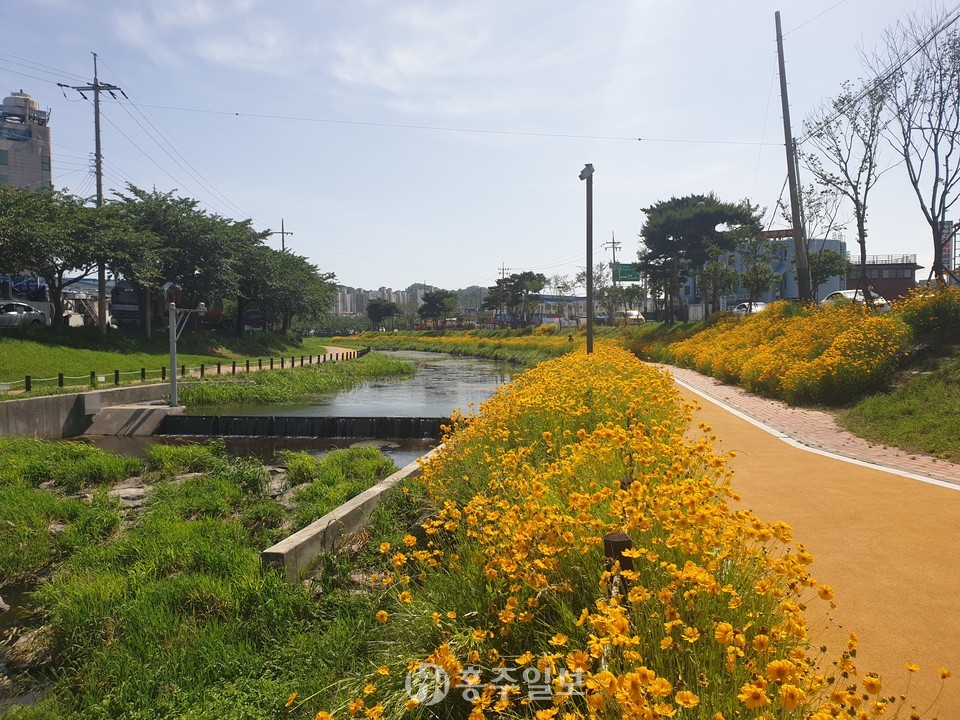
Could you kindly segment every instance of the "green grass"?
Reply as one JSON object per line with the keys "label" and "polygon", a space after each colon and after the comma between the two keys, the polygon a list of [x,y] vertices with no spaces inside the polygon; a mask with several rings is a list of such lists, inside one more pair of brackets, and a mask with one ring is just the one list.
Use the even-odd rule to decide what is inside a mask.
{"label": "green grass", "polygon": [[[58,373],[65,374],[65,385],[88,387],[91,370],[106,379],[101,386],[112,386],[115,370],[121,371],[121,383],[140,382],[140,368],[147,370],[147,380],[155,382],[159,380],[161,367],[169,367],[169,346],[166,332],[158,331],[150,341],[129,331],[112,331],[103,339],[94,329],[77,328],[55,335],[44,330],[22,334],[0,333],[0,383],[14,383],[13,388],[22,390],[24,377],[29,374],[33,381],[32,395],[60,392],[57,383]],[[291,338],[271,333],[248,333],[242,339],[208,331],[199,331],[182,335],[178,343],[178,364],[194,367],[204,364],[210,369],[220,362],[229,369],[230,363],[235,359],[240,367],[248,357],[255,365],[258,358],[323,354],[325,347],[312,338],[302,343]]]}
{"label": "green grass", "polygon": [[[0,533],[0,576],[5,580],[47,571],[33,597],[55,637],[55,659],[50,669],[52,688],[38,704],[9,709],[4,718],[197,718],[282,718],[284,700],[294,690],[306,686],[332,689],[343,676],[368,670],[375,593],[361,592],[349,578],[351,567],[344,557],[327,557],[317,593],[284,583],[279,574],[261,572],[259,552],[301,521],[305,522],[386,476],[395,469],[391,461],[372,448],[339,451],[319,459],[293,452],[286,456],[288,467],[301,467],[292,513],[265,495],[267,472],[258,461],[225,459],[221,442],[149,452],[144,467],[156,483],[142,515],[131,528],[121,529],[117,509],[101,491],[91,505],[36,488],[11,468],[0,483],[0,525],[16,531]],[[374,528],[399,538],[416,520],[408,494],[394,493],[373,517]],[[53,545],[44,556],[25,553],[19,539],[33,531]],[[29,441],[28,456],[57,455],[57,444]],[[68,523],[68,529],[52,539],[46,528],[51,520]],[[0,446],[0,461],[16,455],[14,442]],[[199,473],[174,480],[182,472]]]}
{"label": "green grass", "polygon": [[906,375],[901,385],[890,391],[876,394],[866,398],[850,408],[837,413],[837,422],[850,431],[873,442],[898,447],[905,451],[925,454],[954,462],[960,462],[960,357],[943,361],[939,368],[929,373],[914,376]]}
{"label": "green grass", "polygon": [[285,452],[281,454],[282,460],[288,469],[288,481],[299,486],[293,494],[293,500],[296,505],[294,529],[300,529],[331,511],[383,479],[396,470],[392,461],[374,448],[356,448],[344,450],[335,450],[318,459],[303,453]]}
{"label": "green grass", "polygon": [[334,392],[348,388],[368,379],[384,377],[398,377],[413,374],[416,370],[414,364],[377,353],[372,353],[348,362],[326,363],[270,372],[257,372],[184,385],[179,393],[181,401],[190,406],[201,406],[246,403],[274,403],[300,400],[311,395]]}

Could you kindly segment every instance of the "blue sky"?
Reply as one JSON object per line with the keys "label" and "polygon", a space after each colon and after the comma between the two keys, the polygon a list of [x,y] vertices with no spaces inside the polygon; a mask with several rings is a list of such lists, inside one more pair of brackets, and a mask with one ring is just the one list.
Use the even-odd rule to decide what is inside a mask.
{"label": "blue sky", "polygon": [[[122,87],[129,99],[104,97],[102,137],[107,191],[129,182],[198,199],[212,213],[253,220],[256,228],[293,231],[286,245],[352,287],[401,289],[417,281],[449,289],[494,283],[502,269],[573,276],[584,264],[584,184],[577,177],[585,162],[594,164],[595,259],[610,258],[603,246],[615,233],[619,259],[635,259],[644,207],[671,196],[714,191],[724,200],[749,199],[772,213],[786,175],[776,68],[774,10],[782,11],[793,127],[799,134],[804,116],[861,74],[860,49],[870,51],[908,8],[931,6],[894,0],[785,0],[775,5],[759,0],[718,3],[690,0],[627,2],[404,0],[36,0],[0,3],[0,93],[23,89],[51,112],[54,184],[80,195],[94,195],[92,103],[55,84],[82,85],[92,82],[92,51],[99,56],[99,80]],[[868,253],[913,254],[927,267],[932,256],[928,230],[901,167],[883,176],[870,207]],[[844,235],[854,245],[853,225]]]}

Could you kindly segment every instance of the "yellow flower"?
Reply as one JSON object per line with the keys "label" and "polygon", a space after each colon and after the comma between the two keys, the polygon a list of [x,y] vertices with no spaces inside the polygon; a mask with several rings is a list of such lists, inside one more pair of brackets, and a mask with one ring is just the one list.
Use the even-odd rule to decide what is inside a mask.
{"label": "yellow flower", "polygon": [[658,677],[650,682],[649,689],[650,693],[658,697],[666,697],[672,692],[673,688],[671,683],[663,677]]}
{"label": "yellow flower", "polygon": [[908,671],[914,673],[919,672],[920,670],[919,666],[911,662],[907,662],[905,666]]}
{"label": "yellow flower", "polygon": [[369,683],[364,686],[363,691],[363,695],[368,695],[373,694],[376,690],[376,685],[372,683]]}
{"label": "yellow flower", "polygon": [[411,595],[409,591],[402,591],[398,596],[398,600],[403,603],[410,603],[412,599]]}
{"label": "yellow flower", "polygon": [[873,674],[863,677],[863,687],[866,692],[871,695],[875,695],[879,693],[881,688],[881,681],[879,677]]}
{"label": "yellow flower", "polygon": [[951,677],[952,673],[949,669],[941,666],[938,670],[941,679],[945,679]]}
{"label": "yellow flower", "polygon": [[755,684],[747,683],[742,686],[737,697],[750,710],[769,705],[770,701],[763,688]]}
{"label": "yellow flower", "polygon": [[417,543],[417,538],[410,534],[406,534],[402,540],[405,545],[409,547],[414,547]]}
{"label": "yellow flower", "polygon": [[378,622],[383,623],[387,622],[389,617],[389,613],[385,610],[381,610],[376,613],[376,618]]}
{"label": "yellow flower", "polygon": [[834,591],[830,585],[820,585],[818,588],[818,594],[821,599],[826,600],[832,600],[834,596]]}
{"label": "yellow flower", "polygon": [[549,644],[556,646],[562,646],[566,645],[568,641],[568,637],[561,633],[557,633],[549,640]]}
{"label": "yellow flower", "polygon": [[674,700],[676,704],[684,708],[688,708],[688,709],[696,707],[699,703],[699,697],[693,692],[683,690],[676,693]]}
{"label": "yellow flower", "polygon": [[405,703],[405,709],[408,711],[414,711],[419,707],[420,703],[417,699],[413,698],[409,698]]}
{"label": "yellow flower", "polygon": [[735,631],[732,625],[726,622],[721,622],[716,626],[714,636],[717,642],[723,645],[731,645],[734,641],[735,635]]}
{"label": "yellow flower", "polygon": [[364,709],[364,701],[359,698],[355,698],[348,703],[348,711],[351,716],[355,715]]}
{"label": "yellow flower", "polygon": [[315,716],[314,720],[334,720],[333,715],[326,711],[320,710]]}
{"label": "yellow flower", "polygon": [[388,542],[382,542],[379,547],[379,551],[381,554],[385,554],[389,552],[391,548],[391,544]]}
{"label": "yellow flower", "polygon": [[295,701],[299,693],[295,691],[288,697],[285,703],[285,708],[291,707]]}
{"label": "yellow flower", "polygon": [[791,684],[784,684],[780,689],[780,693],[781,701],[785,709],[792,710],[802,705],[807,700],[806,695],[803,690],[796,686]]}
{"label": "yellow flower", "polygon": [[379,675],[385,676],[389,676],[390,674],[390,670],[388,666],[383,665],[383,666],[378,667],[377,671]]}
{"label": "yellow flower", "polygon": [[793,678],[797,672],[797,668],[793,663],[788,660],[774,660],[767,664],[766,669],[767,678],[772,682],[785,682]]}

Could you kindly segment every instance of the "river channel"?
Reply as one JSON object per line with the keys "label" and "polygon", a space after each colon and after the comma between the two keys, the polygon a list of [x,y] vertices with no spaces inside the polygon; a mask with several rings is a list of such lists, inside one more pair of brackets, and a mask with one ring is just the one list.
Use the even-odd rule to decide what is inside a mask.
{"label": "river channel", "polygon": [[[414,376],[370,381],[341,392],[311,397],[303,402],[265,405],[245,404],[188,409],[187,413],[194,415],[366,417],[447,417],[459,408],[464,412],[476,409],[517,371],[519,367],[484,359],[429,352],[389,351],[384,354],[415,362],[418,370]],[[248,455],[270,462],[281,449],[299,450],[320,454],[331,449],[371,444],[371,441],[342,439],[225,437],[228,453],[233,456]],[[118,437],[85,439],[107,450],[130,455],[140,455],[147,445],[158,442],[174,443],[199,441],[198,437],[186,438],[156,436],[147,438]],[[437,444],[430,440],[373,441],[401,468]]]}

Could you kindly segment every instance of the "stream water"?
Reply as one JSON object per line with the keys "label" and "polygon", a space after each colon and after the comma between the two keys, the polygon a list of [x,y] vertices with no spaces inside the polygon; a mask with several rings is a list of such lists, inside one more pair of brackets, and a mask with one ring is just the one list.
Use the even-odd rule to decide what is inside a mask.
{"label": "stream water", "polygon": [[[502,384],[509,381],[517,367],[485,359],[429,352],[391,351],[386,354],[414,362],[419,370],[414,376],[374,380],[345,391],[312,397],[304,402],[265,405],[245,404],[190,409],[187,414],[204,415],[328,417],[447,417],[459,408],[464,412],[478,408],[481,403],[493,395]],[[331,449],[373,444],[381,448],[399,467],[403,467],[431,449],[436,441],[414,439],[375,441],[340,439],[257,437],[226,437],[224,441],[231,456],[251,455],[270,463],[279,450],[289,449],[321,454]],[[143,438],[123,437],[92,437],[84,439],[106,450],[129,455],[141,455],[148,444],[196,442],[201,438],[151,436]]]}

